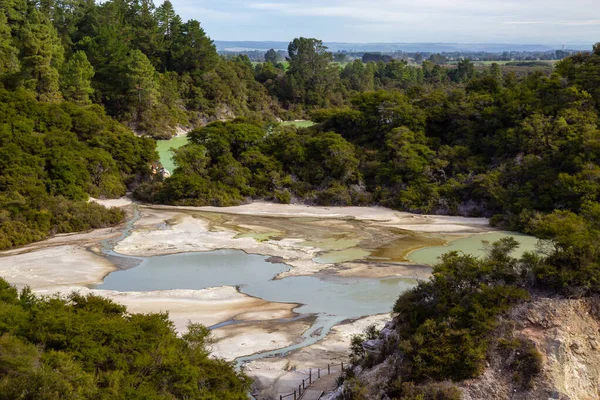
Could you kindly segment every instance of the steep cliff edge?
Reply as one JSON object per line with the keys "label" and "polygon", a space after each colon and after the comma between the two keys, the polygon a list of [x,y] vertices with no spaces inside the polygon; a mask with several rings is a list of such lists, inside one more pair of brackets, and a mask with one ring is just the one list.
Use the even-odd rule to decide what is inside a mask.
{"label": "steep cliff edge", "polygon": [[530,301],[521,303],[501,317],[488,352],[486,367],[480,377],[453,384],[449,382],[425,384],[414,388],[414,397],[406,396],[407,391],[413,393],[404,386],[401,397],[396,397],[394,383],[403,367],[404,360],[398,345],[393,322],[388,323],[377,339],[365,341],[363,347],[373,360],[367,364],[370,368],[354,367],[343,386],[329,398],[334,399],[449,399],[480,400],[510,399],[521,400],[527,399],[584,400],[600,399],[600,298],[574,299],[535,297]]}
{"label": "steep cliff edge", "polygon": [[508,334],[515,338],[530,341],[541,355],[541,372],[532,380],[529,391],[516,381],[513,357],[505,357],[505,352],[498,346],[490,352],[489,366],[480,378],[464,382],[460,384],[465,400],[486,399],[540,399],[581,400],[600,399],[600,298],[580,299],[561,299],[539,298],[516,307],[503,318],[501,329],[506,329]]}

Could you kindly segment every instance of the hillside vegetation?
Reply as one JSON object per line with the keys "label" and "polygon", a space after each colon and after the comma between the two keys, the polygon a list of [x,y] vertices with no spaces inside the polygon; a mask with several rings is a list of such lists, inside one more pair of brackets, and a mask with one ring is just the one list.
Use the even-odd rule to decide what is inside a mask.
{"label": "hillside vegetation", "polygon": [[226,205],[237,204],[249,198],[271,198],[284,203],[296,198],[319,204],[352,205],[378,204],[411,212],[493,217],[492,223],[519,230],[527,230],[538,215],[551,213],[556,209],[578,213],[586,203],[597,203],[600,187],[597,181],[599,156],[598,104],[597,85],[593,77],[600,71],[596,64],[600,53],[566,59],[557,65],[557,72],[550,76],[536,73],[520,80],[511,75],[495,74],[492,69],[462,85],[420,86],[403,91],[383,90],[354,95],[347,106],[315,110],[310,114],[317,125],[306,129],[262,123],[249,119],[213,123],[189,133],[190,143],[174,153],[178,168],[171,179],[147,183],[135,193],[139,198],[163,203],[203,205],[207,204]]}
{"label": "hillside vegetation", "polygon": [[109,198],[123,196],[129,187],[149,176],[149,162],[157,158],[154,140],[135,137],[129,130],[106,115],[100,106],[80,106],[70,102],[49,103],[36,100],[32,93],[22,88],[11,92],[0,88],[0,250],[43,239],[51,234],[81,231],[113,225],[121,221],[123,217],[122,211],[116,209],[108,210],[97,204],[88,202],[89,195]]}
{"label": "hillside vegetation", "polygon": [[71,294],[68,299],[35,297],[27,288],[20,292],[0,278],[0,399],[68,400],[87,399],[184,399],[245,400],[249,389],[249,379],[235,371],[231,364],[209,357],[209,330],[199,325],[190,325],[186,334],[179,338],[167,314],[130,314],[124,307],[109,300],[91,295]]}
{"label": "hillside vegetation", "polygon": [[[595,296],[600,290],[600,129],[600,45],[557,63],[551,73],[520,66],[476,68],[468,59],[448,68],[430,59],[415,67],[396,60],[336,64],[321,40],[299,37],[289,43],[286,65],[275,59],[254,66],[247,57],[222,58],[198,21],[183,21],[168,0],[157,7],[149,0],[55,1],[8,0],[0,3],[0,250],[21,245],[53,235],[120,223],[123,212],[88,203],[89,196],[118,197],[131,189],[139,200],[176,205],[234,205],[253,199],[268,199],[284,203],[297,200],[324,205],[381,205],[411,212],[490,217],[493,225],[531,233],[544,240],[541,254],[528,254],[517,261],[509,255],[516,244],[505,240],[491,246],[485,260],[452,253],[443,257],[430,280],[401,296],[395,306],[398,342],[392,352],[401,352],[405,363],[392,374],[387,391],[392,398],[454,398],[454,392],[437,381],[459,381],[481,375],[499,317],[535,292],[572,297]],[[164,315],[132,316],[121,307],[97,298],[35,299],[27,290],[20,294],[2,282],[0,330],[0,390],[11,398],[242,398],[248,383],[228,365],[207,359],[204,329],[197,327],[178,340]],[[157,156],[153,139],[143,137],[168,138],[180,127],[190,128],[189,143],[175,152],[176,169],[170,179],[150,173]],[[504,342],[511,355],[522,352],[528,356],[514,366],[526,384],[537,371],[536,353],[528,343]],[[278,120],[309,118],[317,124],[304,129],[278,124]],[[357,362],[372,363],[365,354],[356,354]]]}

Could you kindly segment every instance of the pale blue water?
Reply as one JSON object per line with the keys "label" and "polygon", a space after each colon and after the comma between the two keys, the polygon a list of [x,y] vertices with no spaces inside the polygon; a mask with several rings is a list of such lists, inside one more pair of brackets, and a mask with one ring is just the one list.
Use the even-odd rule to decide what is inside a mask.
{"label": "pale blue water", "polygon": [[123,291],[146,291],[180,289],[201,289],[222,286],[251,285],[265,281],[269,281],[275,276],[290,269],[288,265],[265,262],[266,257],[247,254],[241,251],[233,250],[219,250],[210,252],[185,253],[144,258],[142,262],[134,268],[114,272],[107,276],[102,284],[96,288]]}
{"label": "pale blue water", "polygon": [[[368,279],[308,276],[289,277],[278,280],[274,279],[277,275],[290,269],[286,264],[266,262],[267,257],[247,254],[237,250],[222,250],[210,252],[200,252],[148,257],[122,257],[111,250],[113,242],[106,241],[103,251],[117,259],[134,260],[140,263],[133,268],[116,271],[108,275],[98,289],[125,291],[145,291],[179,289],[201,289],[220,286],[238,286],[240,292],[269,301],[301,304],[295,311],[304,314],[317,314],[317,319],[311,328],[304,333],[302,342],[280,349],[237,359],[239,365],[250,360],[282,354],[310,345],[325,337],[332,327],[346,319],[389,312],[400,294],[416,285],[416,280],[402,278]],[[457,240],[446,246],[430,247],[413,252],[408,256],[411,261],[423,264],[433,264],[441,254],[454,249],[476,255],[484,255],[482,240],[493,241],[505,236],[513,236],[522,244],[516,256],[525,251],[534,250],[537,240],[533,237],[506,232],[494,232]],[[127,236],[139,214],[135,208],[134,217],[119,240]]]}
{"label": "pale blue water", "polygon": [[277,275],[290,269],[288,265],[266,262],[267,257],[247,254],[236,250],[218,250],[220,251],[188,253],[141,258],[141,263],[136,267],[111,273],[97,289],[124,291],[146,291],[180,289],[202,289],[221,286],[238,286],[240,292],[270,301],[303,304],[296,311],[302,313],[324,314],[344,318],[350,318],[388,312],[400,293],[414,286],[416,282],[411,279],[391,278],[383,279],[321,278],[313,276],[288,277],[280,280],[273,280]]}

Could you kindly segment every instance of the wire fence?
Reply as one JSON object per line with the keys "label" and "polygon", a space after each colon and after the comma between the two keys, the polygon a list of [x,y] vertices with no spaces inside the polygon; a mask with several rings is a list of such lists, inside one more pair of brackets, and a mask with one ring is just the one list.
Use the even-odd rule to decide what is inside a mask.
{"label": "wire fence", "polygon": [[340,376],[344,370],[344,362],[339,362],[341,363],[328,364],[326,368],[317,368],[315,374],[312,368],[309,368],[309,373],[307,379],[302,379],[302,383],[298,384],[298,390],[294,389],[294,391],[284,395],[279,395],[279,400],[285,400],[283,399],[294,400],[301,400],[305,393],[309,388],[323,376],[331,375],[332,371],[338,366],[340,366]]}

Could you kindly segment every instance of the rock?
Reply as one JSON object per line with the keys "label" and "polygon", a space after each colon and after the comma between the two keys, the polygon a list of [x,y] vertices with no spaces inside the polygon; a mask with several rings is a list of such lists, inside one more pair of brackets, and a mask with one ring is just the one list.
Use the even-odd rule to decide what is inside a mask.
{"label": "rock", "polygon": [[380,333],[380,336],[385,340],[389,340],[397,337],[397,334],[395,330],[387,328],[382,329]]}
{"label": "rock", "polygon": [[368,340],[362,343],[362,346],[365,351],[369,354],[374,355],[380,355],[384,345],[384,340],[380,339],[371,339],[373,340]]}
{"label": "rock", "polygon": [[[600,299],[573,299],[537,297],[528,302],[518,305],[503,317],[497,332],[498,337],[512,338],[524,341],[533,345],[541,355],[541,372],[534,377],[530,388],[515,380],[515,371],[513,363],[518,356],[515,351],[509,358],[501,349],[493,350],[487,359],[482,376],[456,384],[462,392],[464,400],[528,400],[532,399],[565,400],[600,400]],[[397,376],[403,365],[402,354],[398,347],[389,345],[397,335],[394,322],[390,320],[382,330],[379,338],[363,342],[362,347],[368,354],[380,356],[385,351],[396,351],[385,358],[383,362],[364,369],[354,368],[355,376],[364,384],[368,394],[367,398],[382,399],[385,394],[385,383]]]}

